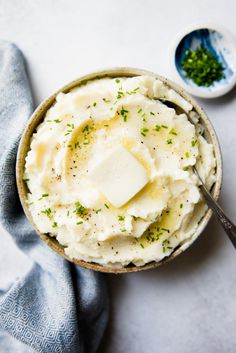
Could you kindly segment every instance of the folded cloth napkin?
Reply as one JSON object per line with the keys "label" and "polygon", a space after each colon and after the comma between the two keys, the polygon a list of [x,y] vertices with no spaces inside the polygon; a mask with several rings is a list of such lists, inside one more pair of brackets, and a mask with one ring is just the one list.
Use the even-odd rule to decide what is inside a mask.
{"label": "folded cloth napkin", "polygon": [[[30,264],[21,277],[14,282],[6,292],[0,288],[0,352],[25,353],[31,352],[54,353],[91,353],[96,351],[106,326],[108,315],[108,302],[106,286],[103,275],[71,264],[55,253],[42,242],[25,217],[18,197],[15,180],[15,169],[16,155],[19,141],[23,128],[33,109],[32,97],[25,69],[23,56],[18,48],[14,45],[4,41],[0,41],[0,220],[3,226],[10,234],[19,248],[31,259]],[[8,337],[14,338],[8,345]]]}

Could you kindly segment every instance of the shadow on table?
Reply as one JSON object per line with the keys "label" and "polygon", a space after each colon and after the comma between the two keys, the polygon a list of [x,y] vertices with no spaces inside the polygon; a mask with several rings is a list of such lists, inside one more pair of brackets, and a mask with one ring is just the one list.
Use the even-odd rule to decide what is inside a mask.
{"label": "shadow on table", "polygon": [[98,353],[110,353],[109,338],[114,334],[115,310],[116,306],[115,304],[118,300],[119,297],[125,289],[128,284],[128,276],[139,276],[143,284],[145,280],[148,282],[150,281],[160,283],[164,281],[181,281],[186,280],[186,278],[194,276],[195,272],[201,271],[203,267],[207,267],[213,259],[219,256],[223,246],[227,240],[223,232],[216,219],[212,218],[210,222],[200,238],[196,240],[194,244],[187,250],[174,260],[155,269],[147,271],[143,271],[138,273],[118,275],[107,275],[110,290],[111,300],[110,320]]}

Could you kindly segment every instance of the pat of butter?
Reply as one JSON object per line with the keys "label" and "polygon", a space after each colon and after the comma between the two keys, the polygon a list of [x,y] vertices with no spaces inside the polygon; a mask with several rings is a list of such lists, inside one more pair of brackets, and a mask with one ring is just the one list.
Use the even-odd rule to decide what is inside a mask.
{"label": "pat of butter", "polygon": [[91,181],[95,184],[97,188],[107,199],[112,205],[118,208],[125,204],[145,186],[149,180],[145,169],[130,152],[126,150],[123,146],[120,146],[115,149],[90,172],[89,174]]}

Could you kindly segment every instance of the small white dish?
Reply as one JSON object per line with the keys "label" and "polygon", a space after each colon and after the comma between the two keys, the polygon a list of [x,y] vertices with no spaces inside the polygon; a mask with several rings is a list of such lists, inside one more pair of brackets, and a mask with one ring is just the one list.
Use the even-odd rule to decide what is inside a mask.
{"label": "small white dish", "polygon": [[[171,66],[173,70],[174,78],[177,81],[191,94],[203,98],[215,98],[223,95],[230,91],[236,85],[236,42],[232,34],[225,29],[219,26],[211,24],[203,24],[197,25],[188,28],[182,33],[178,35],[173,44],[171,50]],[[200,86],[196,85],[191,79],[187,78],[181,64],[184,58],[187,49],[194,50],[201,45],[206,48],[222,63],[224,70],[224,77],[220,80],[214,82],[210,87]]]}

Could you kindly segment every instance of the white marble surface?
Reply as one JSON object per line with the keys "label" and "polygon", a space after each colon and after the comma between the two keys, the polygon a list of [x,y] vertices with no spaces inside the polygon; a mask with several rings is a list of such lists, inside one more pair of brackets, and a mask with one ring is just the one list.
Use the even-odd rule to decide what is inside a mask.
{"label": "white marble surface", "polygon": [[[194,22],[213,21],[227,27],[231,32],[236,33],[236,0],[200,0],[193,2],[186,0],[173,1],[147,0],[89,0],[83,1],[67,0],[0,0],[0,37],[15,42],[22,50],[26,57],[36,104],[61,85],[80,75],[99,68],[124,65],[149,69],[172,78],[168,62],[168,48],[176,33]],[[236,253],[221,229],[213,219],[199,240],[185,253],[175,261],[155,270],[135,274],[118,276],[109,276],[112,300],[111,320],[100,353],[138,353],[142,352],[183,353],[234,353],[236,349]],[[220,201],[230,216],[236,220],[236,177],[236,89],[227,96],[213,101],[200,101],[213,122],[221,144],[224,163],[224,184]],[[0,260],[0,281],[8,285],[12,280],[4,275],[7,266],[14,266],[16,277],[25,265],[24,256],[16,261],[15,250],[8,236],[1,230],[1,245],[5,250],[5,257]]]}

